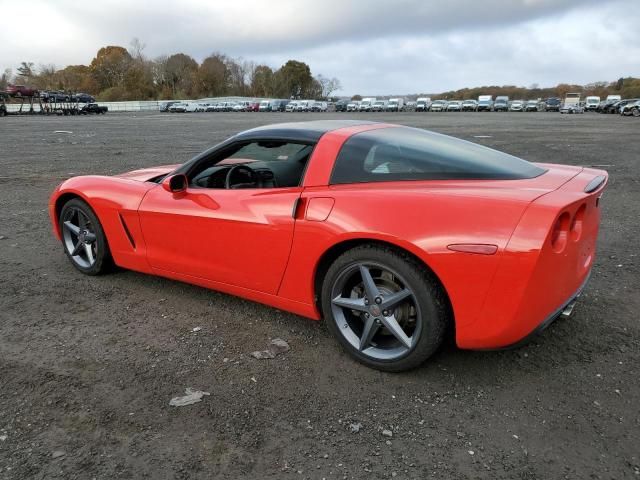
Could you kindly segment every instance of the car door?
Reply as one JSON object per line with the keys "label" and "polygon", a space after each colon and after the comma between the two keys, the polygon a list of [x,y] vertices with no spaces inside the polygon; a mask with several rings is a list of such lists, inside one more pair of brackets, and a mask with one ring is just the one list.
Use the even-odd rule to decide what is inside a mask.
{"label": "car door", "polygon": [[189,186],[186,191],[178,194],[167,191],[160,185],[148,191],[139,208],[139,217],[146,244],[148,261],[154,269],[183,274],[272,294],[276,294],[286,267],[293,237],[294,224],[293,211],[302,191],[302,186],[228,189],[218,188],[196,188]]}

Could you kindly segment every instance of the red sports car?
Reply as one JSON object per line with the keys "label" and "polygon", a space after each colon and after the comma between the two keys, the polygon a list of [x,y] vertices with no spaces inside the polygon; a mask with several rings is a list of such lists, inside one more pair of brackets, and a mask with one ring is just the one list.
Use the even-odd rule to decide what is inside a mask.
{"label": "red sports car", "polygon": [[54,190],[49,207],[54,230],[72,264],[83,273],[95,276],[113,263],[121,267],[175,279],[230,293],[314,319],[323,318],[348,353],[363,363],[382,370],[395,371],[416,367],[436,351],[447,332],[454,332],[458,347],[469,349],[498,349],[520,343],[562,314],[568,314],[588,279],[594,258],[600,215],[599,203],[608,178],[605,171],[564,165],[536,164],[479,145],[423,130],[388,124],[348,121],[320,121],[265,126],[240,133],[183,164],[133,171],[115,176],[85,176],[68,179]]}

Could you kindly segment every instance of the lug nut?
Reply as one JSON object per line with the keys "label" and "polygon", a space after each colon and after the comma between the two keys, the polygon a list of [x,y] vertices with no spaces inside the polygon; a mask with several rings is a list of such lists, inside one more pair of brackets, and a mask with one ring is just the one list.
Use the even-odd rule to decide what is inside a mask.
{"label": "lug nut", "polygon": [[366,317],[364,318],[369,318],[370,315],[368,315],[370,314],[365,312],[364,316]]}
{"label": "lug nut", "polygon": [[380,297],[376,297],[375,299],[375,303],[378,304],[380,304],[382,302],[382,298]]}
{"label": "lug nut", "polygon": [[384,310],[383,313],[384,316],[389,316],[389,312],[386,310]]}

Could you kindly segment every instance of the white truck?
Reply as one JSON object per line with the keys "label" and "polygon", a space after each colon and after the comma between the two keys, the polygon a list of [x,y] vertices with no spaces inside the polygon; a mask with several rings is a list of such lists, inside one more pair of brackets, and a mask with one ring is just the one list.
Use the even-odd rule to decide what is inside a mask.
{"label": "white truck", "polygon": [[378,100],[374,97],[366,97],[368,98],[363,98],[359,106],[359,111],[371,111],[372,109],[373,104]]}
{"label": "white truck", "polygon": [[430,108],[432,103],[430,97],[419,97],[421,98],[417,98],[415,110],[418,112],[425,112],[429,111]]}
{"label": "white truck", "polygon": [[386,109],[388,111],[399,112],[403,110],[404,108],[404,99],[402,98],[391,98],[388,103]]}
{"label": "white truck", "polygon": [[492,95],[479,95],[478,100],[477,110],[478,112],[483,111],[492,111],[493,107],[493,99]]}
{"label": "white truck", "polygon": [[569,106],[578,105],[580,102],[580,93],[567,93],[564,100],[563,105],[565,106]]}

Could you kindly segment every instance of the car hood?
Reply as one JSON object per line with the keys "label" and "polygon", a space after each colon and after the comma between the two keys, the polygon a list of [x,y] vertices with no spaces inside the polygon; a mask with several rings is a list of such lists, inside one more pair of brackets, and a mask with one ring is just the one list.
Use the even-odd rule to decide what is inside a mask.
{"label": "car hood", "polygon": [[136,170],[116,175],[115,177],[128,179],[132,180],[143,181],[148,181],[156,177],[170,173],[177,169],[181,165],[178,164],[174,165],[167,165],[141,169]]}

